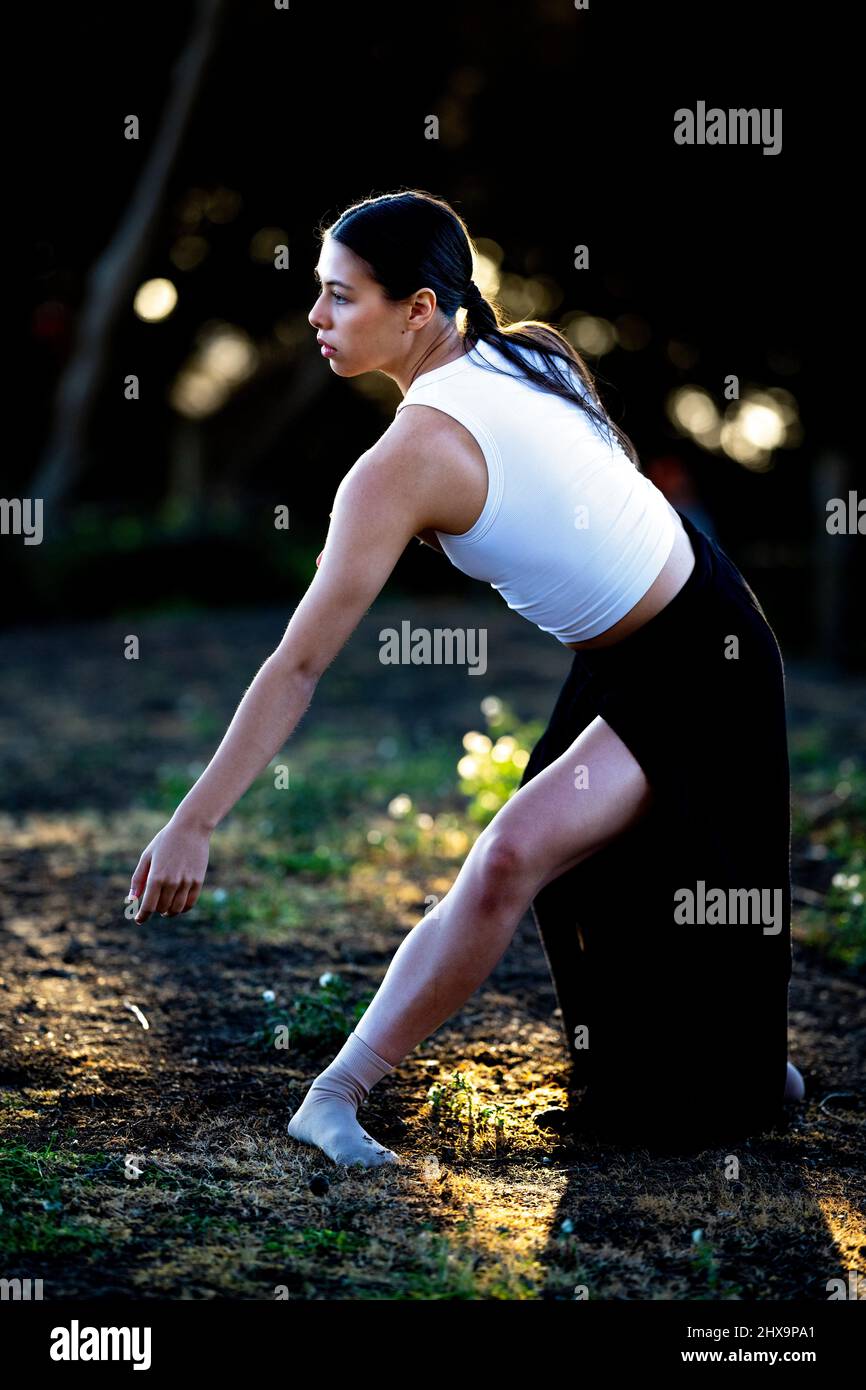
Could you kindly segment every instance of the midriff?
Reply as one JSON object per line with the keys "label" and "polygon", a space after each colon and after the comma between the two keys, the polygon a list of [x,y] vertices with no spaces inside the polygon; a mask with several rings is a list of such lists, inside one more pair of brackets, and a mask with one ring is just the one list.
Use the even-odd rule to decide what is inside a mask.
{"label": "midriff", "polygon": [[575,650],[613,645],[637,630],[664,609],[685,584],[695,566],[695,558],[691,542],[676,511],[668,502],[676,527],[675,539],[670,553],[661,571],[643,597],[613,626],[594,638],[582,642],[564,643],[568,647]]}

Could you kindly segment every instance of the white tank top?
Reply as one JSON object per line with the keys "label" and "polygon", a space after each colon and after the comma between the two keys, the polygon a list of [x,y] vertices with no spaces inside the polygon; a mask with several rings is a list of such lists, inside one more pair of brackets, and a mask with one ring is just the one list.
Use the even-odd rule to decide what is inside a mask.
{"label": "white tank top", "polygon": [[[417,404],[434,407],[458,420],[475,437],[487,464],[488,493],[477,523],[460,535],[435,531],[448,559],[465,574],[488,583],[502,595],[509,607],[563,643],[588,640],[611,628],[641,599],[661,571],[675,540],[675,517],[663,494],[631,461],[614,434],[609,435],[576,404],[532,384],[491,343],[480,339],[468,354],[417,376],[396,410]],[[580,393],[592,399],[575,367],[567,368]],[[541,365],[541,353],[518,347],[518,351]],[[508,373],[479,365],[479,355]]]}

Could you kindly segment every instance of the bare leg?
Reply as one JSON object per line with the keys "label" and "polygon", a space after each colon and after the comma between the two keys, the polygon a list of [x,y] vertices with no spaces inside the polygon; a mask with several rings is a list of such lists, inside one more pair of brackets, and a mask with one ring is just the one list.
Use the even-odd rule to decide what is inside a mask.
{"label": "bare leg", "polygon": [[[490,860],[501,864],[503,879],[508,877],[501,850],[482,835],[473,847],[452,889],[402,942],[377,993],[340,1053],[315,1081],[289,1123],[288,1134],[296,1140],[319,1147],[336,1162],[372,1167],[395,1162],[398,1156],[375,1141],[357,1121],[357,1111],[370,1088],[421,1040],[429,1035],[463,1003],[485,979],[504,952],[533,894],[514,877],[513,893],[491,894],[487,888]],[[381,1052],[378,1045],[380,1032],[387,1042]]]}
{"label": "bare leg", "polygon": [[475,843],[451,889],[402,941],[378,990],[355,1030],[380,1056],[394,1065],[452,1016],[484,982],[501,959],[540,884],[536,878],[526,879],[506,848],[485,832]]}
{"label": "bare leg", "polygon": [[[401,943],[379,989],[350,1038],[360,1039],[380,1064],[381,1076],[458,1010],[489,975],[503,955],[538,889],[619,835],[649,808],[651,794],[643,771],[621,740],[603,720],[597,717],[562,756],[515,793],[475,843],[450,891]],[[317,1079],[289,1127],[291,1135],[330,1151],[320,1139],[327,1119],[329,1133],[339,1128],[341,1154],[352,1153],[363,1163],[371,1141],[354,1118],[358,1103],[347,1071],[348,1057]],[[575,766],[590,770],[590,782],[575,778]],[[386,1150],[375,1155],[376,1162],[387,1161]]]}

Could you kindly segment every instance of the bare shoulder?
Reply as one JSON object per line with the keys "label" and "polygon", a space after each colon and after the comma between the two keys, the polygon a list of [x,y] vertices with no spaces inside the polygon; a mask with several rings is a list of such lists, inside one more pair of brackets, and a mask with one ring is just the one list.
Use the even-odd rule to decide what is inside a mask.
{"label": "bare shoulder", "polygon": [[478,449],[473,434],[452,415],[443,409],[419,402],[411,402],[397,414],[382,439],[390,437],[410,445],[419,453],[440,455],[446,463],[451,459],[460,459],[465,455],[467,447]]}
{"label": "bare shoulder", "polygon": [[398,413],[379,439],[357,462],[376,460],[381,468],[395,467],[404,477],[407,473],[414,473],[418,482],[429,476],[438,466],[447,467],[449,461],[459,456],[461,446],[467,437],[471,440],[472,436],[453,417],[434,407],[414,404]]}
{"label": "bare shoulder", "polygon": [[341,479],[335,495],[333,517],[338,506],[344,511],[349,510],[359,517],[369,517],[380,531],[384,525],[405,531],[407,541],[413,534],[427,540],[426,529],[436,525],[436,498],[447,489],[436,477],[436,460],[442,460],[444,449],[418,432],[417,428],[401,426],[399,416],[377,441],[359,457]]}
{"label": "bare shoulder", "polygon": [[364,459],[377,458],[383,469],[393,469],[395,478],[415,493],[422,522],[417,531],[423,539],[430,540],[434,530],[457,535],[468,530],[483,507],[488,487],[487,468],[483,453],[471,432],[452,416],[431,406],[414,404],[401,411]]}

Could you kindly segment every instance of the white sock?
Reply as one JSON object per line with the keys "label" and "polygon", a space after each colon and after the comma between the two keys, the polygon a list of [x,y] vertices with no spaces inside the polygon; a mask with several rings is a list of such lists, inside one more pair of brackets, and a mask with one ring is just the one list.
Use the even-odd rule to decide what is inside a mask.
{"label": "white sock", "polygon": [[785,1101],[800,1101],[804,1097],[805,1087],[803,1078],[799,1070],[788,1060],[784,1097]]}
{"label": "white sock", "polygon": [[376,1142],[357,1121],[356,1112],[374,1084],[394,1068],[381,1058],[353,1031],[341,1050],[325,1070],[314,1080],[302,1103],[293,1115],[288,1126],[288,1134],[296,1140],[319,1148],[336,1163],[347,1164],[359,1163],[367,1168],[400,1161],[396,1154]]}

